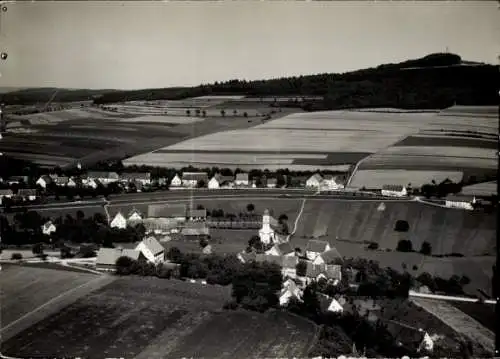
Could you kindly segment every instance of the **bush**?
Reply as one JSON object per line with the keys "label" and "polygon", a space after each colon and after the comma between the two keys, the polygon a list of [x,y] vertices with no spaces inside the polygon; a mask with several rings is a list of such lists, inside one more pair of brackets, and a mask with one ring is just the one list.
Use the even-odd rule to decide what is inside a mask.
{"label": "bush", "polygon": [[371,250],[377,250],[379,247],[378,243],[374,242],[370,242],[367,248]]}
{"label": "bush", "polygon": [[23,259],[23,257],[21,253],[12,253],[11,258],[13,260],[19,260]]}
{"label": "bush", "polygon": [[422,244],[420,251],[421,254],[426,255],[431,255],[432,249],[432,247],[430,243],[425,241]]}
{"label": "bush", "polygon": [[397,246],[396,250],[400,252],[411,252],[413,251],[412,242],[409,240],[400,240],[397,245]]}
{"label": "bush", "polygon": [[405,220],[398,220],[396,222],[394,230],[398,232],[408,232],[409,230],[409,225],[407,221]]}

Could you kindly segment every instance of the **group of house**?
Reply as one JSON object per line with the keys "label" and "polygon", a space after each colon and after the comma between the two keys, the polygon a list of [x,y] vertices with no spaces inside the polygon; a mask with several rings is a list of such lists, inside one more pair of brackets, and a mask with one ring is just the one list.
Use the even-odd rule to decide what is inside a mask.
{"label": "group of house", "polygon": [[26,188],[20,188],[22,189],[18,189],[16,194],[13,193],[15,192],[11,189],[0,189],[0,206],[3,202],[3,199],[6,198],[13,199],[13,198],[25,201],[32,201],[36,200],[38,196],[37,194],[37,190],[36,189]]}
{"label": "group of house", "polygon": [[339,176],[328,175],[322,176],[318,173],[316,173],[306,180],[306,188],[312,188],[322,190],[339,190],[344,189],[344,183],[343,179]]}
{"label": "group of house", "polygon": [[[341,265],[335,263],[342,260],[340,253],[327,242],[320,240],[310,240],[307,244],[304,254],[299,248],[294,249],[289,242],[276,243],[269,249],[263,253],[249,252],[240,252],[237,256],[242,263],[255,262],[265,262],[274,263],[280,266],[282,275],[284,280],[282,289],[279,296],[280,305],[286,306],[292,297],[300,301],[305,287],[312,282],[324,280],[332,285],[336,285],[341,281],[342,277]],[[328,298],[329,302],[327,310],[342,311],[342,307],[335,298]],[[305,267],[303,273],[297,273],[297,267],[300,261]]]}
{"label": "group of house", "polygon": [[156,235],[164,235],[163,240],[167,241],[171,239],[168,235],[175,234],[191,238],[200,237],[205,237],[209,235],[209,229],[206,223],[207,213],[206,209],[202,208],[196,209],[184,204],[153,204],[148,206],[146,215],[134,207],[126,216],[119,210],[109,223],[112,228],[124,229],[129,226],[134,226],[140,223],[144,225],[147,234]]}

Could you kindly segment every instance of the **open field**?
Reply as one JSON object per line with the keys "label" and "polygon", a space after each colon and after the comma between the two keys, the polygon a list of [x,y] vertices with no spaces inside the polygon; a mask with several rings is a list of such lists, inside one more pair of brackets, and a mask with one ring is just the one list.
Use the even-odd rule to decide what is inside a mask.
{"label": "open field", "polygon": [[54,313],[88,293],[110,282],[108,276],[97,276],[92,274],[73,271],[40,268],[28,266],[2,264],[2,274],[0,278],[2,309],[1,307],[2,323],[2,340],[4,341],[49,315]]}
{"label": "open field", "polygon": [[[419,187],[434,180],[439,183],[448,178],[449,179],[456,183],[461,181],[464,176],[462,172],[440,170],[436,168],[435,170],[401,169],[394,169],[388,168],[384,169],[375,165],[373,167],[378,169],[365,169],[364,161],[350,180],[349,187],[354,188],[363,188],[361,187],[378,189],[387,184],[402,185],[407,186],[410,182],[413,187]],[[369,168],[369,164],[365,166]]]}
{"label": "open field", "polygon": [[489,182],[485,182],[472,185],[463,187],[461,194],[462,193],[468,195],[481,195],[488,196],[493,194],[497,194],[497,181],[493,181]]}
{"label": "open field", "polygon": [[[496,239],[496,215],[437,207],[415,202],[385,202],[385,211],[379,208],[382,202],[338,201],[315,201],[309,200],[306,204],[295,235],[297,237],[312,237],[315,232],[334,238],[360,243],[376,242],[383,248],[395,249],[399,240],[404,239],[410,239],[413,244],[413,248],[418,251],[425,240],[431,244],[433,254],[440,254],[461,253],[467,256],[494,255]],[[396,220],[406,220],[409,225],[409,231],[405,233],[394,231]],[[328,215],[317,215],[321,213]]]}
{"label": "open field", "polygon": [[496,317],[495,312],[495,305],[489,305],[478,303],[465,302],[457,301],[450,301],[449,303],[478,322],[483,326],[489,330],[495,332]]}
{"label": "open field", "polygon": [[[230,299],[230,287],[206,286],[173,280],[137,277],[119,278],[107,286],[81,299],[52,316],[7,341],[2,348],[2,354],[24,356],[32,355],[54,356],[110,357],[167,358],[195,355],[200,356],[219,356],[225,352],[227,357],[245,357],[257,347],[261,348],[261,354],[268,357],[282,351],[292,356],[304,355],[304,351],[315,332],[307,322],[286,316],[280,317],[237,312],[217,313],[225,302]],[[255,334],[257,328],[266,328],[259,333],[264,333],[271,328],[273,335],[267,335],[267,347],[260,347],[261,336]],[[300,338],[300,344],[290,346],[289,337]],[[221,326],[212,331],[216,324]],[[244,344],[239,346],[234,343]]]}
{"label": "open field", "polygon": [[436,300],[412,297],[411,301],[424,309],[441,320],[458,333],[462,334],[481,346],[490,353],[494,353],[494,341],[495,337],[493,332],[483,326],[478,322],[446,301],[440,301]]}

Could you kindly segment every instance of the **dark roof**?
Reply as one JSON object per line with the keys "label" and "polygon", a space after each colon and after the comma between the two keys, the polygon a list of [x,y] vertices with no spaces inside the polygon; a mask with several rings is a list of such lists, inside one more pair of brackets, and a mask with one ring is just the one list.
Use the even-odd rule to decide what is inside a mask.
{"label": "dark roof", "polygon": [[283,256],[282,259],[282,267],[284,268],[291,269],[295,269],[299,261],[299,258],[295,256]]}
{"label": "dark roof", "polygon": [[208,174],[204,172],[186,172],[182,174],[182,180],[195,180],[197,181],[202,180],[207,181],[208,179]]}
{"label": "dark roof", "polygon": [[336,280],[334,279],[340,280],[341,278],[341,266],[339,265],[327,265],[325,270],[324,273],[328,279],[331,279]]}
{"label": "dark roof", "polygon": [[132,181],[139,180],[149,180],[151,177],[151,173],[147,172],[142,173],[138,172],[133,172],[135,173],[122,173],[121,178],[124,180]]}
{"label": "dark roof", "polygon": [[311,262],[307,261],[309,262],[306,262],[306,276],[310,278],[315,278],[325,270],[325,266],[323,265],[316,265]]}
{"label": "dark roof", "polygon": [[57,184],[63,184],[63,185],[68,183],[69,182],[69,178],[64,176],[60,176],[62,177],[58,177],[54,178],[54,182]]}
{"label": "dark roof", "polygon": [[224,176],[217,174],[214,176],[219,183],[229,182],[233,182],[234,180],[234,176]]}
{"label": "dark roof", "polygon": [[329,243],[325,241],[319,240],[311,240],[307,243],[306,250],[307,251],[319,253],[323,253],[326,250],[326,246],[330,244]]}
{"label": "dark roof", "polygon": [[249,174],[247,173],[240,173],[236,174],[236,180],[244,181],[248,181],[249,179]]}
{"label": "dark roof", "polygon": [[256,257],[256,261],[261,263],[266,262],[273,263],[279,265],[281,268],[283,261],[282,256],[278,256],[262,254],[257,254]]}
{"label": "dark roof", "polygon": [[384,190],[395,191],[402,191],[404,187],[403,185],[385,185],[381,188]]}
{"label": "dark roof", "polygon": [[290,242],[286,242],[276,245],[277,248],[281,254],[288,254],[294,252],[294,250],[291,245]]}
{"label": "dark roof", "polygon": [[182,205],[178,204],[179,205],[159,204],[148,205],[148,217],[154,217],[158,218],[162,217],[164,218],[185,217],[186,215],[186,205]]}
{"label": "dark roof", "polygon": [[140,252],[135,250],[129,249],[107,248],[101,248],[97,254],[96,265],[116,265],[116,260],[122,256],[126,256],[136,260],[140,257]]}
{"label": "dark roof", "polygon": [[53,179],[48,175],[43,175],[39,178],[42,179],[48,184],[53,182]]}
{"label": "dark roof", "polygon": [[325,252],[320,255],[325,263],[328,264],[332,263],[334,261],[339,258],[341,259],[342,257],[336,248],[333,248]]}
{"label": "dark roof", "polygon": [[425,335],[425,331],[420,331],[416,328],[412,328],[402,323],[399,324],[393,321],[383,321],[387,325],[387,329],[397,341],[409,346],[416,347],[421,343]]}

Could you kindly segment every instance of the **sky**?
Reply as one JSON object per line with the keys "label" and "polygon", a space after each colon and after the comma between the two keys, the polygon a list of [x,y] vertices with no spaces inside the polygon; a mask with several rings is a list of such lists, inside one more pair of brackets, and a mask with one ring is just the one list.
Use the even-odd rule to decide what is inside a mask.
{"label": "sky", "polygon": [[500,14],[495,1],[431,1],[363,2],[335,1],[329,2],[269,1],[117,2],[94,1],[48,2],[27,2],[8,3],[8,11],[0,14],[0,46],[9,53],[7,60],[0,62],[0,87],[43,87],[136,89],[196,85],[239,78],[250,80],[331,72],[338,73],[421,57],[431,53],[448,51],[459,54],[463,59],[498,64],[497,56],[500,52]]}

